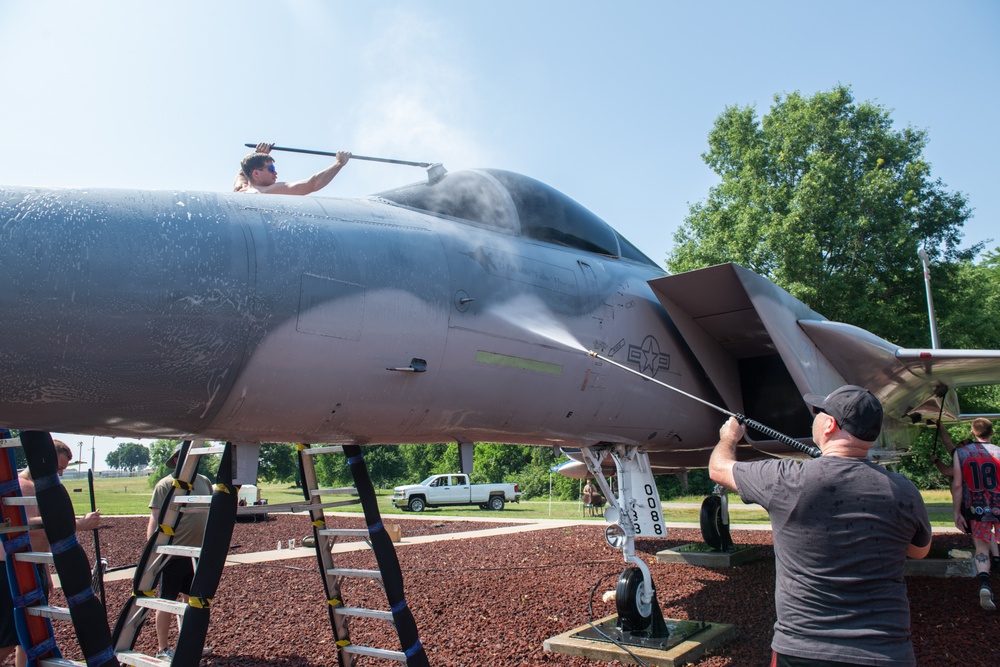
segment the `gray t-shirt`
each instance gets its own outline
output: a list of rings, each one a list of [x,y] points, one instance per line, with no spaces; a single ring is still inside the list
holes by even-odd
[[[208,515],[206,510],[184,511],[178,522],[172,544],[180,546],[191,546],[200,547],[203,541]],[[167,475],[156,483],[151,500],[148,506],[152,511],[157,511],[161,508],[168,493],[173,486],[174,479],[173,475]],[[192,486],[191,495],[212,495],[213,490],[210,480],[203,475],[197,474]],[[178,490],[174,493],[179,495],[184,493]]]
[[[910,640],[910,616],[903,571],[908,545],[926,546],[931,540],[931,527],[920,493],[909,480],[860,458],[822,457],[808,461],[770,460],[736,464],[733,473],[742,500],[763,505],[771,518],[776,565],[776,622],[772,648],[782,655],[891,667],[908,667],[916,664]]]

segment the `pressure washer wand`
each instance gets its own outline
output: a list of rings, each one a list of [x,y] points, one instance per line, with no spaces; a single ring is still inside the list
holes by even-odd
[[[356,160],[361,160],[428,168],[432,166],[432,163],[409,161],[395,159],[365,156],[352,153],[351,159]],[[337,153],[335,152],[324,151],[277,146],[273,146],[270,150],[316,155],[336,157]],[[255,148],[257,144],[245,143],[245,147]]]
[[[447,173],[442,163],[432,163],[409,161],[352,154],[350,159],[420,167],[427,168],[428,184],[433,185],[441,181]],[[337,153],[333,152],[277,146],[273,146],[270,150],[336,157]],[[245,143],[245,147],[256,148],[256,144]]]
[[[732,412],[666,383],[643,374],[629,367],[605,357],[594,351],[588,351],[588,355],[609,363],[633,374],[647,381],[653,382],[678,393],[729,416],[734,417],[742,424],[789,446],[814,458],[821,456],[821,452],[818,447],[813,446],[802,443],[763,424],[738,413]]]

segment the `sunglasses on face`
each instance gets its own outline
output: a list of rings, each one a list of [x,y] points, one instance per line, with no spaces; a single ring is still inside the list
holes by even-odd
[[[270,164],[266,169],[272,173],[276,173],[276,169],[274,165],[275,164]]]

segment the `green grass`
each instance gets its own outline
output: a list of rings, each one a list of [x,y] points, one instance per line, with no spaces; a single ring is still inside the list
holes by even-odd
[[[427,509],[419,516],[458,516],[474,520],[486,517],[492,518],[529,519],[543,518],[564,519],[583,519],[581,504],[570,501],[554,501],[550,504],[546,498],[508,504],[502,512],[484,511],[475,506],[457,506]],[[96,504],[103,515],[146,515],[152,491],[148,477],[112,478],[98,478],[94,479]],[[950,493],[946,490],[922,492],[934,526],[953,526]],[[664,519],[668,522],[699,523],[700,495],[673,499],[670,503],[695,503],[695,508],[664,507]],[[303,501],[302,491],[292,485],[261,483],[261,496],[272,504]],[[64,479],[63,482],[73,501],[76,514],[81,515],[90,510],[89,490],[86,478]],[[742,503],[735,494],[730,494],[731,519],[733,523],[768,523],[767,513],[759,509],[740,509]],[[392,490],[379,490],[378,494],[380,512],[384,515],[415,516],[411,513],[395,508],[391,503]],[[361,512],[360,506],[349,506],[337,510]],[[593,522],[603,522],[601,517],[593,517]]]

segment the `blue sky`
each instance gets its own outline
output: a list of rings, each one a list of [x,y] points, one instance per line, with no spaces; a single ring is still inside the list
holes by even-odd
[[[1000,3],[987,0],[946,3],[919,0],[822,3],[769,0],[688,3],[507,0],[498,3],[455,0],[336,2],[322,0],[154,3],[127,1],[81,2],[0,0],[0,62],[5,62],[0,122],[5,154],[0,184],[229,191],[246,143],[267,140],[284,145],[442,163],[450,170],[489,166],[521,172],[553,185],[596,212],[656,261],[662,262],[691,203],[704,199],[716,179],[701,158],[712,123],[727,105],[755,105],[763,115],[776,93],[825,91],[840,83],[851,85],[857,100],[873,100],[891,110],[897,129],[910,125],[930,133],[925,156],[948,188],[966,193],[975,215],[965,228],[968,243],[999,237],[1000,189],[996,185],[1000,135],[991,125],[1000,101]],[[421,179],[420,170],[355,161],[321,194],[351,198]],[[281,179],[300,179],[328,165],[328,158],[277,154]]]

